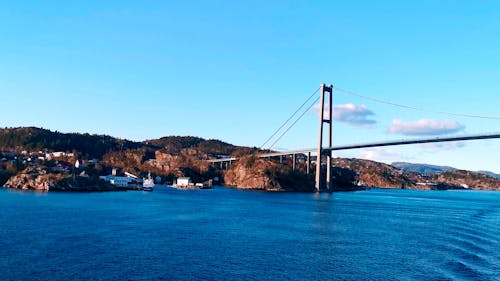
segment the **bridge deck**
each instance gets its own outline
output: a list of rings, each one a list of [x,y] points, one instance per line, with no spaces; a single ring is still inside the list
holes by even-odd
[[[323,151],[330,151],[354,149],[376,147],[390,146],[403,145],[415,144],[432,143],[441,142],[462,141],[471,140],[492,139],[496,139],[500,138],[500,133],[488,133],[490,134],[467,135],[460,136],[454,137],[443,137],[425,138],[409,140],[404,140],[388,141],[369,143],[361,144],[345,145],[323,148]],[[309,149],[280,152],[266,153],[260,154],[257,156],[261,158],[282,156],[296,154],[302,154],[313,153],[317,152],[317,148]],[[226,162],[238,160],[238,158],[232,157],[233,158],[217,159],[207,160],[212,163]]]

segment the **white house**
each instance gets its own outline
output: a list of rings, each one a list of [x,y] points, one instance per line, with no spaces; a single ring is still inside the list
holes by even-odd
[[[178,177],[176,181],[176,185],[181,186],[187,186],[192,185],[192,183],[190,177]]]
[[[134,180],[134,179],[127,177],[115,177],[109,181],[111,182],[110,183],[116,186],[121,187],[126,187],[130,185]]]
[[[126,187],[133,186],[139,184],[140,180],[130,177],[125,177],[112,175],[109,175],[105,176],[100,176],[99,178],[108,182],[112,184],[113,185],[120,187]]]

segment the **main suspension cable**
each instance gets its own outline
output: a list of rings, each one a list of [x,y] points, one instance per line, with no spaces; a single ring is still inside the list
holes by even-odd
[[[487,119],[494,120],[500,120],[500,117],[494,116],[485,116],[465,114],[441,111],[430,110],[407,105],[400,104],[379,99],[359,94],[350,90],[344,89],[338,87],[334,87],[337,91],[345,93],[354,96],[379,103],[390,105],[402,108],[413,110],[424,112],[441,114],[446,115],[462,117],[473,118]]]
[[[274,131],[274,132],[260,147],[261,150],[271,139],[273,139],[279,131],[280,132],[283,127],[285,127],[288,122],[293,119],[293,118],[310,100],[312,98],[316,95],[320,88],[317,88],[304,102],[278,129]]]
[[[319,101],[320,97],[314,100],[314,101],[299,117],[284,131],[273,143],[269,148],[269,150],[273,149],[276,144],[288,133],[299,120]]]

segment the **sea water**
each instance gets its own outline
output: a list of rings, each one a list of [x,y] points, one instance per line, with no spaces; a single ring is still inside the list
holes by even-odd
[[[422,191],[374,189],[365,191],[328,194],[292,193],[272,193],[236,190],[219,187],[209,190],[178,190],[157,185],[154,192],[45,193],[25,192],[0,189],[0,280],[357,280],[500,280],[500,192],[468,191]]]

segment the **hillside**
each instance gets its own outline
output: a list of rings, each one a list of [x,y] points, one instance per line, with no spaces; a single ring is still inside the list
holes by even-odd
[[[397,168],[401,169],[405,171],[418,173],[426,175],[437,174],[449,171],[453,171],[458,169],[452,167],[446,166],[442,166],[426,164],[415,163],[399,162],[395,162],[391,163],[391,165]]]
[[[28,167],[48,165],[55,165],[54,161],[64,161],[74,163],[76,158],[86,161],[90,160],[97,161],[97,165],[93,168],[93,172],[102,175],[109,174],[112,168],[119,168],[121,172],[126,172],[143,176],[149,172],[163,177],[168,181],[172,181],[175,177],[188,176],[197,181],[203,181],[219,176],[204,160],[212,158],[226,157],[233,154],[243,155],[256,150],[251,148],[235,146],[219,140],[207,140],[202,138],[189,136],[173,136],[139,142],[119,139],[104,135],[96,135],[73,133],[62,133],[34,127],[0,128],[0,184],[4,184],[11,177],[21,172]],[[47,156],[52,151],[71,153],[66,155],[72,155],[52,159]]]
[[[455,171],[460,169],[448,166],[442,166],[426,164],[415,163],[401,162],[394,162],[390,165],[403,170],[409,172],[419,173],[425,175],[429,175],[440,174],[446,172],[450,172]],[[497,174],[490,171],[479,171],[475,172],[491,177],[496,178],[500,178],[500,174]]]
[[[143,149],[155,150],[162,149],[171,153],[180,153],[181,150],[187,148],[194,148],[201,152],[211,156],[224,155],[229,155],[245,148],[232,145],[228,143],[218,140],[206,140],[202,138],[189,136],[172,136],[138,142],[120,139],[105,135],[96,135],[76,133],[63,133],[35,127],[19,127],[15,128],[0,128],[0,151],[6,151],[19,152],[24,150],[31,151],[45,150],[50,151],[61,151],[70,152],[75,151],[85,158],[102,158],[106,153],[114,151],[121,151]]]
[[[398,188],[404,187],[407,188],[417,188],[417,183],[425,180],[421,174],[412,172],[407,172],[391,165],[390,165],[369,160],[342,158],[337,158],[333,160],[335,166],[354,171],[357,175],[357,181],[362,185],[368,187],[375,187]]]
[[[500,179],[500,174],[495,173],[488,171],[484,171],[482,170],[477,172],[494,178]]]
[[[211,156],[224,155],[230,155],[242,148],[219,140],[211,139],[207,140],[199,137],[187,136],[168,136],[157,139],[148,140],[144,141],[145,144],[152,145],[158,148],[160,148],[164,151],[170,153],[180,153],[183,149],[190,148],[194,148],[203,153],[207,154]]]
[[[500,190],[500,180],[480,173],[462,170],[456,170],[442,173],[434,176],[434,180],[438,182],[443,182],[448,184],[461,186],[465,188],[477,189],[486,190]]]
[[[70,152],[75,151],[87,158],[101,158],[106,152],[119,150],[136,149],[145,146],[144,144],[120,139],[105,135],[96,135],[73,133],[64,133],[33,127],[20,127],[16,128],[6,128],[0,129],[0,151],[15,151],[19,152],[24,150],[31,151],[45,150],[52,151],[61,151]]]

